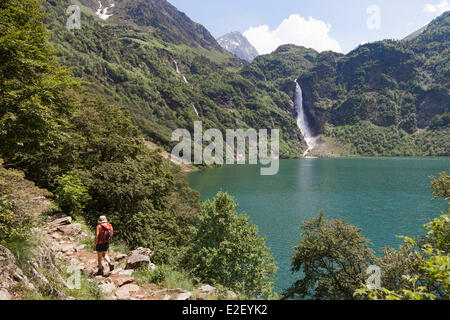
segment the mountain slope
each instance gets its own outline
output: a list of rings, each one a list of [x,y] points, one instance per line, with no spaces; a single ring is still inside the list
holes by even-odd
[[[223,132],[228,128],[281,128],[281,157],[299,157],[307,147],[295,121],[294,94],[296,78],[303,88],[305,110],[316,134],[321,134],[324,141],[345,146],[346,154],[377,155],[448,155],[450,147],[447,139],[449,103],[449,55],[448,12],[435,20],[419,35],[408,41],[381,41],[361,46],[346,55],[329,52],[318,53],[313,50],[289,45],[282,46],[270,55],[259,56],[249,65],[219,46],[206,29],[192,21],[164,0],[112,0],[102,4],[111,16],[104,21],[95,14],[100,5],[94,0],[81,0],[83,15],[82,30],[69,31],[65,29],[65,1],[55,0],[47,3],[54,42],[60,51],[60,58],[63,63],[74,68],[74,75],[89,82],[88,89],[129,111],[134,122],[148,139],[170,151],[174,144],[170,139],[172,131],[178,128],[186,128],[192,132],[194,120],[202,120],[205,128],[218,128]]]
[[[227,129],[250,128],[282,128],[280,152],[282,157],[298,157],[301,153],[303,141],[292,115],[283,110],[289,107],[290,99],[284,99],[280,107],[279,94],[264,87],[258,87],[239,72],[245,63],[219,46],[206,29],[193,22],[164,0],[114,1],[115,6],[108,11],[112,16],[103,21],[96,14],[98,2],[89,0],[80,1],[82,12],[82,29],[70,31],[65,28],[65,1],[54,0],[46,3],[50,25],[53,32],[52,41],[60,52],[60,61],[73,69],[74,75],[90,83],[86,86],[89,90],[105,97],[108,101],[128,110],[134,122],[149,139],[170,151],[174,144],[170,140],[172,131],[178,128],[185,128],[192,131],[194,120],[202,120],[205,128],[218,128],[223,132]]]
[[[450,110],[449,81],[450,73],[449,48],[450,30],[449,25],[450,13],[448,12],[432,22],[420,35],[409,41],[396,41],[386,40],[360,46],[345,56],[327,52],[318,55],[312,69],[299,75],[299,81],[304,91],[304,103],[317,134],[324,134],[350,145],[354,153],[368,155],[450,155],[450,143],[448,139],[448,123],[439,120],[446,119]],[[433,124],[440,123],[440,128]]]
[[[225,35],[217,39],[217,41],[223,48],[232,53],[238,57],[249,62],[252,62],[254,58],[255,58],[259,55],[257,51],[250,43],[241,33],[236,31],[237,32],[232,32]]]

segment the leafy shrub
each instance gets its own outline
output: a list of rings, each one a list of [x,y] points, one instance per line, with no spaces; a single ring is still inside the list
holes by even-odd
[[[144,284],[153,283],[164,287],[170,289],[178,288],[182,288],[186,290],[193,290],[193,285],[187,274],[183,272],[177,271],[170,267],[166,265],[159,265],[156,269],[152,270],[147,268],[142,268],[134,272],[133,275],[137,278],[139,283]]]
[[[24,213],[19,212],[18,208],[15,201],[8,198],[10,197],[3,195],[5,196],[0,196],[0,244],[4,244],[8,243],[12,241],[19,241],[27,239],[29,235],[29,230],[31,223],[31,217]]]
[[[86,187],[82,183],[79,177],[75,175],[70,174],[66,174],[56,179],[57,187],[55,193],[56,198],[55,199],[61,210],[66,213],[74,215],[81,214],[86,205],[90,200],[91,198]]]
[[[383,279],[383,287],[378,289],[365,285],[355,291],[354,295],[367,298],[374,300],[434,300],[439,299],[446,300],[450,299],[450,209],[447,209],[447,214],[442,215],[438,218],[424,225],[424,227],[427,232],[425,236],[419,239],[415,239],[408,237],[403,237],[405,244],[398,250],[391,249],[389,256],[378,259],[383,267],[383,263],[388,260],[392,260],[396,264],[401,266],[394,275],[394,286],[391,281],[386,283]],[[442,197],[448,200],[448,184],[449,176],[446,172],[442,172],[438,178],[433,177],[432,184],[436,198]]]
[[[292,258],[292,271],[302,273],[303,277],[285,291],[284,296],[288,298],[299,298],[312,297],[316,299],[352,299],[354,290],[356,290],[364,280],[365,275],[361,271],[366,269],[375,258],[373,250],[369,248],[370,241],[362,236],[361,230],[354,226],[349,225],[345,220],[328,220],[323,217],[323,213],[319,213],[318,217],[304,222],[300,228],[302,232],[300,242],[294,248],[295,252]]]
[[[237,292],[252,297],[269,297],[272,292],[272,288],[276,266],[264,238],[259,237],[257,227],[249,223],[247,216],[237,214],[237,205],[232,197],[220,191],[213,200],[205,202],[198,220],[191,250],[188,254],[186,264],[191,267],[193,274],[206,283],[220,284]]]
[[[431,183],[433,190],[433,194],[435,195],[435,199],[441,197],[447,200],[450,200],[450,174],[445,171],[441,173],[439,177],[436,177],[432,176],[433,179]]]

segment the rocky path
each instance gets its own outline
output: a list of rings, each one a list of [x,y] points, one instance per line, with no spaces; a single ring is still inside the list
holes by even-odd
[[[83,232],[81,224],[73,223],[71,217],[59,215],[43,227],[46,235],[51,243],[51,247],[54,252],[56,257],[64,261],[75,270],[79,270],[90,277],[94,278],[98,283],[103,294],[106,299],[115,300],[187,300],[193,298],[193,293],[180,288],[176,289],[169,289],[161,287],[155,284],[148,284],[142,285],[138,284],[137,279],[133,277],[133,272],[138,268],[146,267],[153,269],[157,267],[151,261],[153,253],[150,249],[144,248],[139,248],[131,252],[127,255],[115,252],[110,248],[109,256],[116,265],[112,272],[105,262],[105,276],[95,276],[97,269],[97,254],[87,247],[81,242],[89,236]],[[206,296],[217,290],[213,287],[206,285],[199,288],[195,294],[197,299],[202,299],[202,295]]]

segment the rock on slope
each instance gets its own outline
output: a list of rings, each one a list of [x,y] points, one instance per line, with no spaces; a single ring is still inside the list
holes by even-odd
[[[15,289],[19,284],[30,290],[36,290],[41,286],[49,283],[46,274],[41,271],[42,269],[51,270],[57,277],[59,282],[65,286],[69,285],[68,281],[63,279],[60,275],[65,267],[71,267],[71,270],[78,270],[97,283],[105,299],[112,300],[174,300],[205,299],[216,291],[216,288],[207,285],[203,285],[193,292],[188,291],[181,288],[171,289],[165,288],[155,284],[139,284],[133,274],[136,268],[144,268],[155,269],[156,267],[150,260],[154,252],[147,248],[139,248],[126,254],[118,253],[110,249],[109,256],[115,263],[115,269],[110,271],[106,265],[104,276],[96,276],[97,266],[97,255],[81,243],[89,236],[82,231],[80,223],[72,223],[71,217],[60,214],[51,218],[49,222],[41,228],[32,230],[39,239],[39,245],[34,248],[33,257],[28,263],[30,271],[27,277],[18,265],[14,255],[6,248],[0,245],[0,300],[7,300],[22,299],[19,295],[15,293]],[[58,298],[64,300],[72,300],[73,298],[62,293],[58,293]],[[227,296],[232,299],[238,298],[233,292],[229,291]],[[55,262],[62,261],[62,265]]]
[[[259,54],[257,50],[253,47],[246,37],[241,34],[240,32],[236,31],[237,32],[232,32],[225,35],[217,39],[217,41],[222,47],[235,55],[240,58],[249,62],[252,62]]]

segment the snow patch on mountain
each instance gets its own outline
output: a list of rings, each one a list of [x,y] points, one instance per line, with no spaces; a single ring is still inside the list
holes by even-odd
[[[97,15],[103,20],[105,20],[112,16],[112,14],[108,14],[108,10],[112,9],[115,5],[114,3],[110,3],[110,4],[103,7],[103,5],[101,1],[98,1],[99,5],[99,7],[96,12]]]

